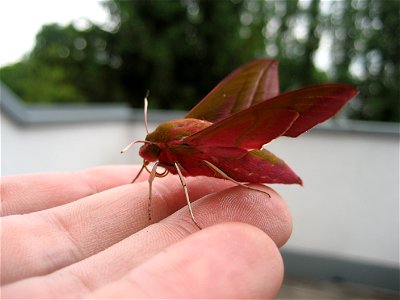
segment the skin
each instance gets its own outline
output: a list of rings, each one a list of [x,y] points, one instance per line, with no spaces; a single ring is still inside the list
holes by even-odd
[[[164,178],[156,178],[153,192],[151,225],[147,217],[148,189],[147,174],[143,174],[135,184],[129,184],[135,173],[135,168],[131,166],[109,166],[68,173],[53,173],[3,177],[1,184],[2,205],[1,216],[2,245],[1,254],[1,298],[218,298],[273,298],[279,290],[283,276],[283,262],[278,250],[288,239],[291,232],[291,218],[286,205],[274,191],[264,186],[272,198],[263,193],[236,186],[229,181],[204,177],[189,177],[187,181],[191,198],[198,201],[192,204],[197,220],[204,229],[199,231],[190,219],[182,187],[178,178],[170,175]]]

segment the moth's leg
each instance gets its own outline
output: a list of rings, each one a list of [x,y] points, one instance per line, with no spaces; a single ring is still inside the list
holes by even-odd
[[[176,162],[174,163],[178,173],[178,175],[182,184],[185,194],[188,206],[189,212],[194,223],[200,230],[202,229],[198,224],[195,219],[191,206],[187,185],[181,171],[178,163]]]
[[[141,168],[137,174],[131,182],[132,183],[134,183],[138,178],[146,166],[147,166],[148,162],[144,160]]]
[[[151,171],[148,180],[149,186],[149,190],[148,207],[148,220],[151,221],[151,217],[152,213],[151,209],[152,191],[152,183],[154,179],[156,176],[156,172],[158,164],[156,161]]]
[[[210,162],[206,160],[203,160],[204,163],[211,169],[220,175],[224,178],[227,179],[236,184],[249,189],[258,191],[266,194],[271,198],[270,194],[267,192],[256,187],[249,186],[235,180],[229,176],[224,172],[221,170],[216,166]]]

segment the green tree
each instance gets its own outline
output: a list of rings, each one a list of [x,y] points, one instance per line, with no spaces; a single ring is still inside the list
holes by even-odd
[[[44,25],[37,35],[35,46],[29,55],[22,61],[16,64],[2,68],[0,75],[1,80],[8,85],[20,96],[26,101],[32,103],[73,102],[77,103],[90,102],[112,102],[121,100],[122,89],[117,79],[116,73],[120,63],[117,59],[110,57],[107,51],[107,42],[111,34],[94,25],[86,30],[78,30],[71,24],[64,27],[56,24]]]
[[[110,41],[110,52],[121,59],[122,63],[119,75],[119,79],[127,94],[127,100],[135,106],[141,106],[145,88],[150,90],[153,105],[165,109],[188,109],[205,95],[222,78],[234,68],[251,59],[258,53],[263,53],[263,40],[260,28],[263,20],[256,17],[256,13],[248,8],[249,3],[258,4],[252,1],[216,1],[210,0],[188,1],[161,1],[149,0],[127,1],[116,0],[107,2],[108,9],[118,24],[118,30]]]
[[[74,102],[85,102],[85,99],[81,92],[73,82],[67,80],[68,77],[66,69],[61,66],[54,66],[50,67],[46,64],[42,64],[38,61],[29,59],[30,60],[24,60],[15,64],[1,68],[1,80],[7,85],[13,89],[13,91],[28,103],[70,103],[72,98]]]
[[[352,1],[352,8],[347,10],[353,13],[350,17],[353,19],[353,35],[348,34],[342,43],[353,43],[346,46],[348,50],[344,55],[346,64],[349,63],[358,71],[350,75],[337,67],[337,78],[342,79],[349,79],[360,88],[362,97],[350,107],[350,116],[358,119],[371,120],[400,121],[400,41],[398,33],[399,27],[400,1],[389,1],[369,0],[367,1]]]
[[[54,24],[43,27],[41,31],[36,37],[37,42],[30,56],[31,61],[37,62],[49,68],[61,68],[65,70],[64,82],[74,85],[81,95],[82,100],[88,102],[112,102],[116,100],[121,92],[120,85],[115,79],[119,62],[109,55],[107,48],[107,44],[110,37],[110,33],[103,30],[96,26],[92,26],[86,30],[80,31],[76,29],[71,25],[64,27]]]

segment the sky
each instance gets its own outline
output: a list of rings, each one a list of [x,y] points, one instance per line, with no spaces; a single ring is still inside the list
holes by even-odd
[[[106,23],[108,19],[106,11],[103,9],[98,0],[0,0],[0,38],[1,42],[0,59],[0,67],[18,61],[33,48],[36,34],[40,31],[42,25],[55,22],[64,25],[73,22],[84,27],[84,20],[88,19],[99,25]]]

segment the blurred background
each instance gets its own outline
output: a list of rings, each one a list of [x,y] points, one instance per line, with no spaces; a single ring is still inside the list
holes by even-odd
[[[267,147],[286,161],[304,180],[305,188],[274,186],[287,200],[293,213],[294,227],[293,237],[282,251],[286,263],[287,279],[280,297],[286,298],[367,297],[372,298],[393,297],[392,291],[399,291],[399,193],[400,49],[399,28],[400,0],[350,0],[346,1],[294,0],[176,0],[94,1],[1,0],[0,5],[0,24],[2,47],[0,58],[1,104],[1,144],[2,176],[31,172],[74,170],[104,164],[137,163],[141,161],[135,150],[122,157],[117,152],[133,139],[144,139],[143,110],[143,96],[150,89],[150,127],[155,128],[159,122],[180,117],[200,100],[232,70],[254,58],[274,58],[280,61],[280,84],[282,92],[324,82],[341,82],[357,86],[361,92],[335,118],[297,139],[280,138]]]

